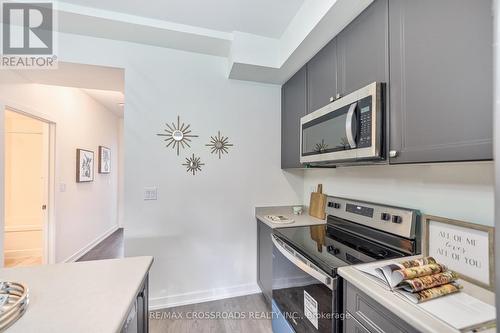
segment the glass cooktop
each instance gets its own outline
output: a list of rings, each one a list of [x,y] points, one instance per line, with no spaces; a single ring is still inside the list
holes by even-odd
[[[313,262],[323,270],[333,276],[336,274],[336,269],[350,264],[334,256],[328,252],[329,241],[326,235],[326,225],[318,225],[316,226],[293,227],[274,229],[273,233],[285,241],[297,251]]]
[[[326,272],[334,276],[338,267],[354,264],[370,262],[378,260],[383,260],[405,256],[405,254],[383,245],[330,224],[325,225],[298,227],[293,227],[274,229],[273,233],[279,237]]]

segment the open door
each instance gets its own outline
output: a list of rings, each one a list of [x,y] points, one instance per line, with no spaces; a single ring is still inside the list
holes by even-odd
[[[5,152],[4,175],[5,214],[4,219],[4,266],[7,267],[39,265],[48,262],[48,229],[49,207],[48,203],[49,189],[49,161],[50,155],[49,142],[49,123],[43,121],[15,111],[5,110],[4,121],[5,134],[4,139]]]

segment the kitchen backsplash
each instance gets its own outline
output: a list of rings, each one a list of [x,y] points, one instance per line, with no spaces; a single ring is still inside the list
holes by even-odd
[[[475,163],[466,163],[414,165],[393,165],[346,167],[331,169],[307,169],[304,173],[304,203],[308,205],[310,192],[313,191],[318,183],[323,183],[323,192],[327,194],[353,198],[418,209],[424,214],[429,214],[468,221],[474,223],[493,226],[494,222],[494,173],[493,162],[479,162]]]

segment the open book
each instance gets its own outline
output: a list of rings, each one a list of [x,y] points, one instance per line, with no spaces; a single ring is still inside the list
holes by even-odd
[[[471,296],[464,292],[458,292],[461,288],[457,281],[457,273],[445,269],[445,265],[440,265],[431,257],[401,262],[392,262],[381,267],[377,262],[353,266],[358,270],[362,271],[384,288],[393,291],[396,295],[417,304],[416,306],[462,332],[475,332],[479,328],[486,328],[495,326],[496,311],[495,307]]]
[[[421,259],[409,260],[399,263],[393,263],[380,267],[370,265],[365,267],[360,267],[359,269],[373,276],[385,285],[391,290],[395,291],[415,303],[419,303],[453,293],[460,291],[461,287],[457,282],[458,276],[455,272],[447,270],[446,266],[438,263],[431,257],[426,257]]]

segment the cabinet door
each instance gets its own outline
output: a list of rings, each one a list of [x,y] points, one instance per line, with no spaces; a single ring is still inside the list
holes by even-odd
[[[281,164],[281,169],[292,168],[301,168],[299,153],[300,147],[300,136],[299,134],[300,118],[306,114],[306,68],[305,66],[282,86],[282,121]]]
[[[390,163],[411,163],[480,160],[492,159],[492,51],[492,2],[488,0],[481,1],[473,0],[390,0],[390,59],[391,63],[390,92],[390,144],[391,156],[396,152],[396,157],[391,158]]]
[[[308,103],[307,113],[312,112],[324,106],[333,101],[337,93],[337,57],[336,42],[335,39],[330,42],[309,61],[307,65],[307,105]]]
[[[272,298],[272,258],[273,252],[272,245],[273,247],[271,236],[272,231],[270,227],[260,221],[257,221],[257,236],[258,242],[257,246],[258,254],[258,264],[257,268],[258,276],[258,283],[266,299],[270,305]]]
[[[350,316],[354,320],[351,324],[359,323],[361,325],[354,325],[353,329],[349,330],[349,323],[347,323],[346,332],[366,332],[359,328],[364,328],[368,331],[373,332],[390,332],[413,333],[417,333],[418,331],[377,302],[350,283],[344,280],[344,309]]]
[[[344,327],[343,332],[346,333],[369,333],[369,331],[355,319],[353,318],[351,314],[348,314],[348,316],[344,321]]]
[[[341,95],[345,95],[376,81],[381,82],[388,82],[389,77],[388,20],[388,0],[376,0],[368,7],[343,30],[337,37],[338,73],[338,78],[339,88]]]

